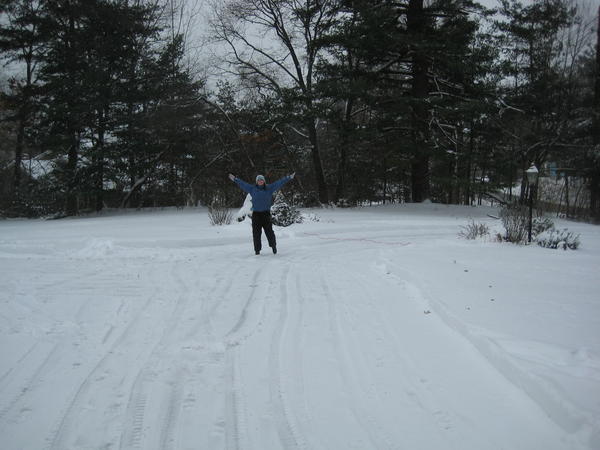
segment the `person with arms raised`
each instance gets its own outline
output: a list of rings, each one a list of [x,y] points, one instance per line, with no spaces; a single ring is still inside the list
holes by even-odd
[[[270,210],[273,202],[273,194],[285,184],[294,178],[295,172],[269,184],[266,183],[266,178],[262,175],[257,175],[254,186],[229,173],[229,179],[237,184],[243,190],[251,195],[252,199],[252,222],[253,238],[255,254],[259,255],[262,248],[262,230],[264,230],[268,243],[275,255],[277,252],[276,238],[272,226]]]

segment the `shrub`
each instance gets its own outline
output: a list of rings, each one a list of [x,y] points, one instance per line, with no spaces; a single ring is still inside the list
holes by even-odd
[[[238,222],[240,222],[244,221],[246,217],[251,216],[252,212],[252,199],[250,194],[246,194],[245,200],[242,206],[238,211],[235,216]]]
[[[18,195],[11,198],[7,196],[0,201],[0,215],[3,217],[25,217],[29,218],[46,217],[61,213],[64,203],[64,195],[47,175],[39,180],[31,181],[22,187]]]
[[[465,226],[461,226],[461,230],[459,233],[459,237],[471,240],[481,237],[489,235],[490,231],[488,225],[481,223],[477,223],[473,220],[469,224]]]
[[[505,230],[505,234],[502,238],[506,241],[519,244],[525,242],[528,236],[528,227],[529,221],[528,208],[520,205],[507,205],[500,210],[500,217]]]
[[[229,225],[232,221],[232,212],[227,208],[219,203],[215,202],[208,207],[208,213],[211,225]]]
[[[282,194],[279,191],[276,195],[274,204],[271,209],[271,213],[272,223],[275,225],[285,227],[293,224],[294,223],[301,223],[303,219],[299,210],[286,202]]]
[[[307,213],[302,216],[302,221],[320,222],[321,220],[319,216],[313,213]]]
[[[546,231],[554,228],[554,223],[550,218],[544,217],[534,217],[532,223],[532,234],[536,236]]]
[[[561,248],[565,250],[569,249],[576,250],[580,245],[580,241],[579,239],[580,235],[576,235],[565,228],[561,230],[553,229],[547,230],[536,237],[536,241],[541,247],[556,249]]]

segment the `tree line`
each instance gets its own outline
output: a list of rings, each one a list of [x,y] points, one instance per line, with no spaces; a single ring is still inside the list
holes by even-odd
[[[209,34],[220,50],[220,78],[205,80],[194,69],[202,60],[190,60],[190,45],[181,24],[186,1],[100,0],[0,0],[0,53],[15,68],[0,99],[1,208],[6,215],[35,215],[59,212],[69,215],[110,207],[131,207],[220,203],[233,206],[241,200],[225,177],[230,171],[250,180],[259,172],[272,179],[290,171],[298,172],[293,201],[306,205],[328,204],[353,205],[367,201],[420,202],[428,199],[444,203],[473,204],[501,189],[508,191],[521,181],[520,197],[527,193],[523,172],[533,163],[547,173],[575,177],[584,183],[588,197],[584,215],[600,219],[600,86],[597,19],[570,0],[547,0],[524,4],[516,0],[501,0],[494,11],[469,0],[224,0],[211,5]],[[46,170],[43,175],[32,169],[33,162]]]

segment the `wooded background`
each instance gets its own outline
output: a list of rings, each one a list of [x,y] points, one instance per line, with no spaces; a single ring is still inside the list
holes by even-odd
[[[0,0],[0,55],[6,63],[0,102],[0,213],[5,216],[71,215],[111,207],[179,206],[217,203],[239,207],[243,198],[226,177],[229,172],[250,181],[260,172],[272,181],[294,170],[298,176],[286,191],[292,202],[307,206],[331,204],[355,205],[367,202],[435,202],[477,205],[490,194],[506,200],[523,201],[528,191],[523,171],[535,163],[547,185],[559,189],[568,206],[567,215],[600,220],[600,55],[598,47],[598,16],[573,1],[549,0],[526,3],[504,0],[492,11],[473,1],[375,0],[218,0],[201,12],[210,17],[208,34],[223,50],[218,64],[222,77],[207,79],[198,74],[205,62],[190,42],[190,23],[185,0]],[[536,191],[543,198],[544,184]]]

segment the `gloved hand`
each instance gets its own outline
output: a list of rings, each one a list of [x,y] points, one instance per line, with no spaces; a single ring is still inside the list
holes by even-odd
[[[231,181],[235,181],[235,177],[236,178],[233,174],[229,174],[228,177]]]
[[[295,172],[294,172],[288,176],[291,178],[292,180],[295,176]]]

